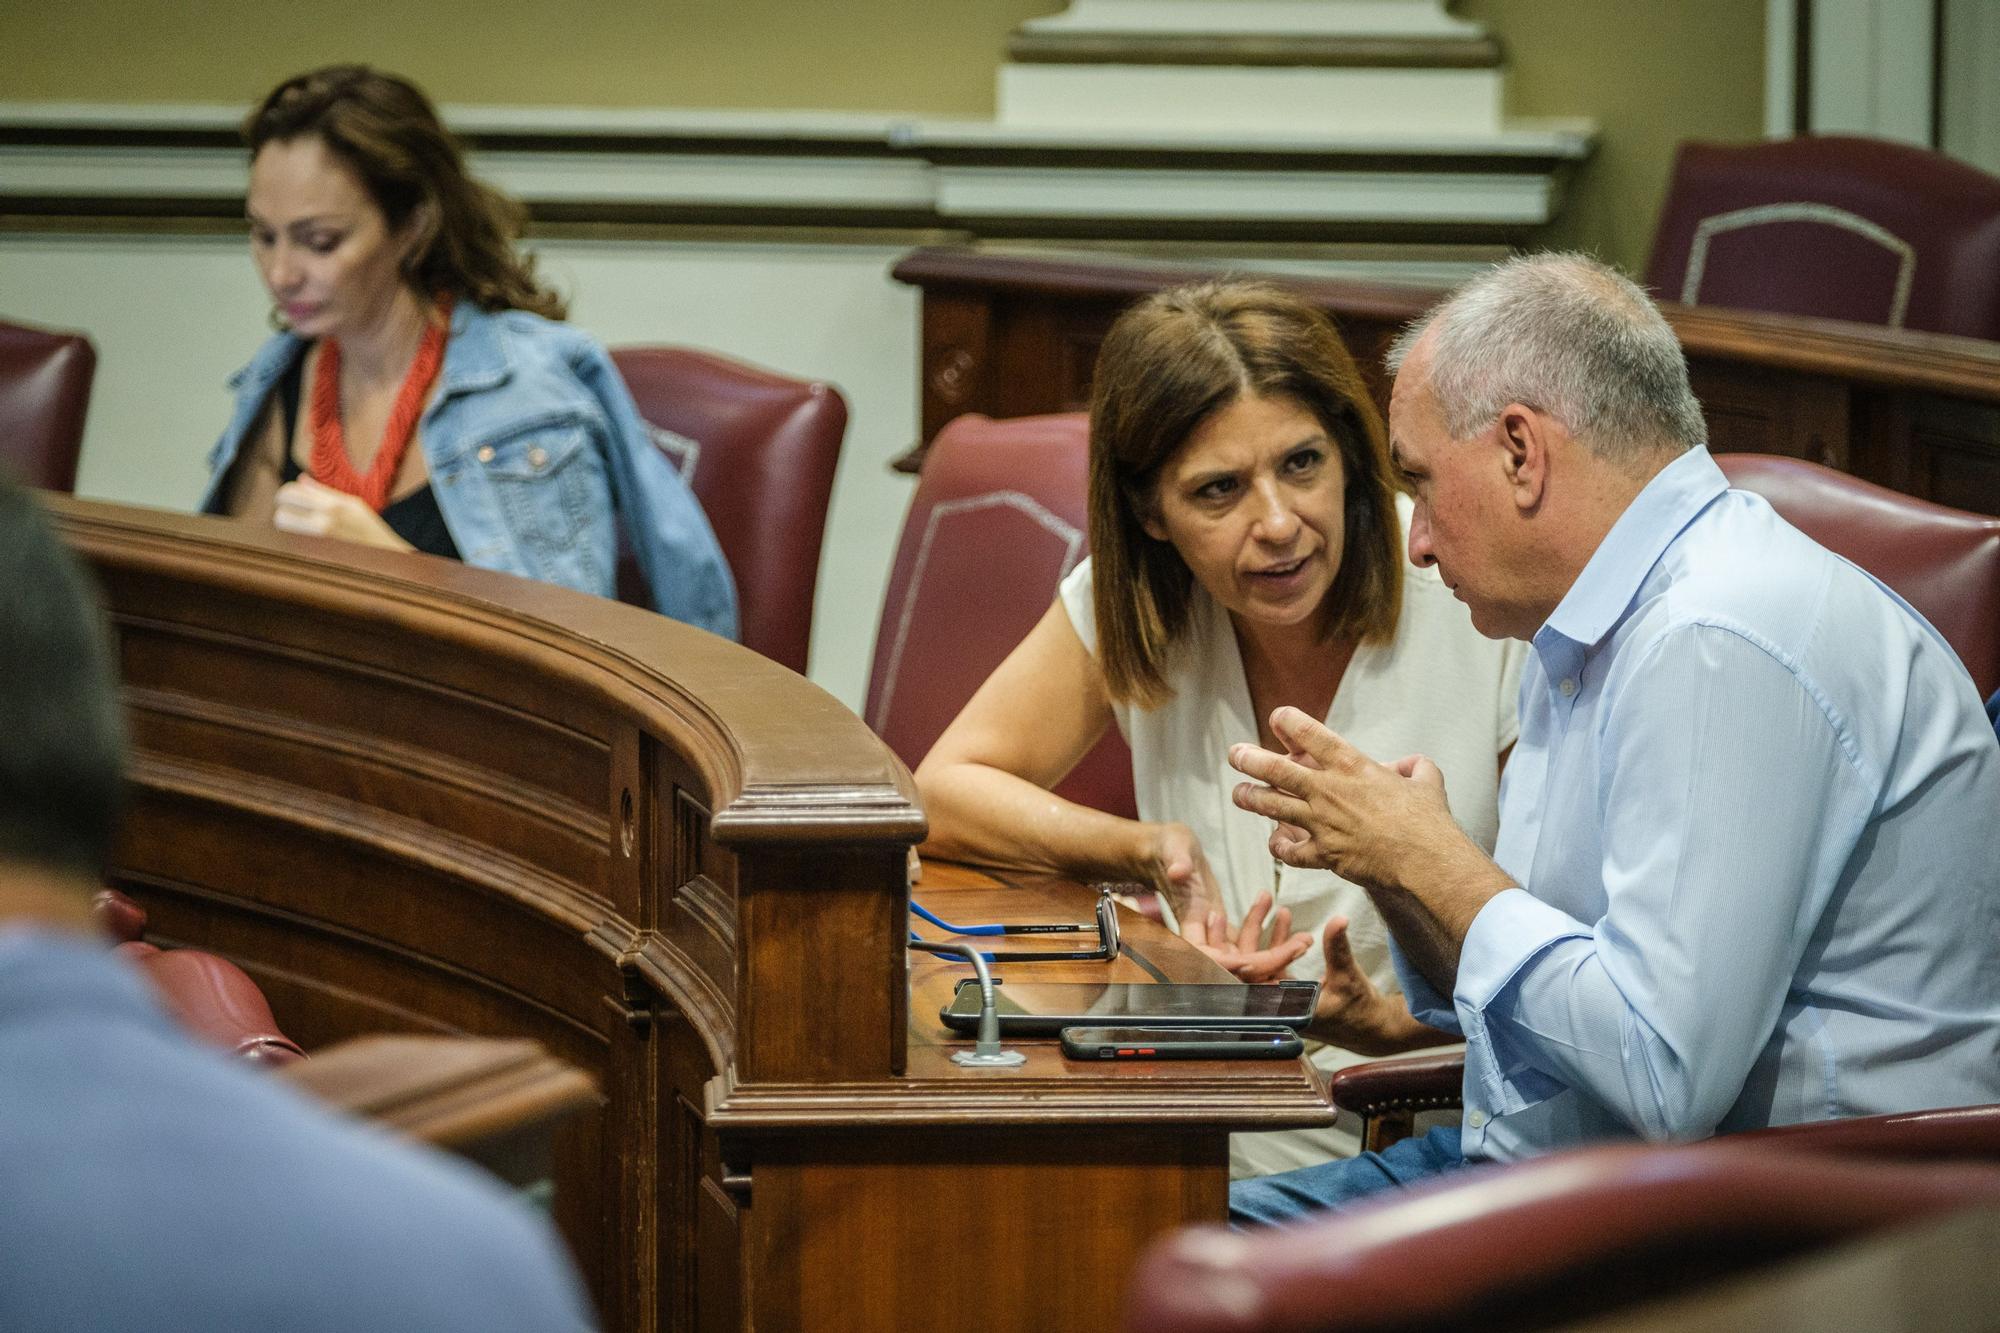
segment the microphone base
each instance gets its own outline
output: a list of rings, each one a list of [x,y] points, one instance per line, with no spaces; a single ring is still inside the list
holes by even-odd
[[[1002,1050],[983,1054],[973,1050],[957,1050],[950,1057],[955,1064],[970,1067],[1016,1067],[1025,1063],[1026,1055],[1018,1050]]]

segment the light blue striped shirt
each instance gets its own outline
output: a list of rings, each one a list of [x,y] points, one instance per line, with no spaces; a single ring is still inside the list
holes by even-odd
[[[1685,1139],[1773,1124],[2000,1100],[2000,751],[1968,673],[1932,628],[1876,580],[1797,533],[1758,496],[1730,489],[1708,453],[1696,449],[1665,468],[1626,510],[1541,631],[1521,686],[1521,736],[1505,774],[1496,861],[1520,886],[1489,901],[1469,929],[1449,1004],[1397,958],[1417,1016],[1468,1038],[1463,1145],[1468,1157],[1507,1160],[1601,1138]]]

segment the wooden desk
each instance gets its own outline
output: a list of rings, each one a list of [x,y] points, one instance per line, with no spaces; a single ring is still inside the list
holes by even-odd
[[[944,1027],[937,1014],[971,966],[912,954],[908,1076],[899,1084],[802,1095],[783,1112],[818,1128],[815,1136],[759,1150],[751,1212],[777,1197],[788,1215],[812,1221],[776,1234],[781,1248],[747,1257],[784,1268],[797,1304],[766,1304],[782,1328],[1104,1329],[1116,1326],[1127,1275],[1147,1241],[1173,1225],[1225,1215],[1228,1131],[1331,1123],[1321,1074],[1304,1061],[1081,1064],[1065,1059],[1055,1039],[1007,1041],[1029,1058],[1016,1069],[963,1069],[949,1059],[970,1041]],[[931,863],[913,896],[946,920],[1085,921],[1096,895],[1079,885]],[[1123,912],[1121,934],[1172,980],[1227,980],[1227,974],[1155,922]],[[1150,981],[1141,965],[1124,956],[1115,962],[995,963],[997,976],[1056,981]],[[763,1115],[726,1121],[749,1132],[785,1124],[769,1095],[742,1101],[762,1104]],[[838,1305],[818,1304],[814,1272],[847,1277]],[[1063,943],[1025,938],[1009,947],[1060,949]],[[918,923],[929,939],[946,936]]]
[[[555,1129],[556,1213],[610,1329],[1109,1327],[1133,1256],[1161,1228],[1222,1215],[1228,1131],[1326,1122],[1322,1080],[1306,1066],[1071,1067],[1046,1043],[1017,1071],[952,1066],[934,1009],[950,965],[908,962],[906,852],[925,829],[906,770],[852,714],[809,683],[745,650],[640,610],[447,562],[271,533],[228,522],[54,498],[62,531],[96,569],[116,631],[133,743],[130,810],[110,878],[148,910],[153,938],[222,952],[259,980],[286,1030],[310,1048],[377,1031],[529,1038],[594,1081],[603,1101]],[[1086,912],[1088,893],[937,870],[939,903],[959,912]],[[1208,966],[1155,926],[1133,919],[1132,939],[1175,972]]]
[[[1662,303],[1688,355],[1693,387],[1707,414],[1712,448],[1806,457],[1903,492],[1975,512],[2000,514],[2000,343],[1826,320]],[[1098,346],[1118,312],[1142,295],[1220,270],[1101,257],[1069,258],[929,247],[906,254],[892,274],[922,290],[922,442],[963,411],[1006,417],[1085,407]],[[1443,295],[1440,289],[1259,273],[1281,281],[1333,316],[1386,412],[1388,386],[1381,355],[1399,330]],[[914,471],[922,445],[901,463]]]

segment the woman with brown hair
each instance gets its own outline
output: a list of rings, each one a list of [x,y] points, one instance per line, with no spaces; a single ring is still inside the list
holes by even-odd
[[[1454,776],[1448,795],[1456,818],[1489,847],[1497,830],[1498,770],[1513,739],[1522,645],[1484,639],[1434,570],[1404,565],[1405,502],[1394,491],[1382,419],[1330,322],[1308,304],[1272,285],[1231,280],[1157,293],[1121,316],[1097,359],[1092,403],[1089,514],[1092,555],[1065,579],[1055,604],[942,735],[916,774],[932,827],[926,854],[1149,883],[1163,894],[1183,934],[1247,981],[1295,973],[1325,980],[1311,1035],[1326,1043],[1314,1056],[1323,1066],[1450,1041],[1386,999],[1396,991],[1384,927],[1362,890],[1329,874],[1279,865],[1268,854],[1269,823],[1235,808],[1228,745],[1255,737],[1274,747],[1268,717],[1281,704],[1304,709],[1380,760],[1424,752]],[[1114,723],[1132,749],[1138,821],[1063,802],[1049,791]],[[1355,1150],[1352,1130],[1236,1136],[1236,1173],[1261,1174]]]
[[[513,249],[523,213],[517,204],[473,178],[426,96],[404,79],[352,64],[317,70],[280,83],[249,116],[244,131],[252,155],[247,203],[252,252],[282,328],[233,381],[236,409],[210,458],[211,481],[201,506],[294,531],[441,555],[606,596],[614,594],[618,520],[623,522],[661,613],[734,637],[735,593],[719,547],[691,491],[657,448],[601,344],[561,322],[565,306]]]

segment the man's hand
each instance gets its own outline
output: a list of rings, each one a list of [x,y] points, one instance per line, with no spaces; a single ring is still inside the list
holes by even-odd
[[[1348,919],[1336,915],[1327,922],[1321,939],[1326,971],[1308,1034],[1319,1040],[1365,1055],[1383,1056],[1452,1041],[1456,1038],[1416,1021],[1402,997],[1382,993],[1357,965],[1347,938]]]
[[[1282,756],[1247,743],[1230,747],[1230,765],[1267,785],[1239,784],[1233,793],[1237,806],[1278,822],[1269,842],[1272,855],[1290,865],[1329,870],[1367,888],[1401,887],[1410,857],[1438,846],[1465,841],[1446,804],[1442,773],[1429,760],[1413,755],[1392,767],[1378,764],[1301,711],[1287,706],[1272,714],[1272,728],[1291,753]]]
[[[324,485],[306,476],[278,488],[273,523],[278,530],[306,535],[331,537],[385,549],[409,551],[414,548],[397,535],[377,513],[356,497]]]
[[[1268,982],[1284,977],[1291,963],[1302,957],[1313,941],[1309,932],[1292,932],[1290,908],[1279,908],[1269,921],[1269,946],[1264,945],[1266,918],[1273,901],[1270,893],[1260,893],[1236,930],[1232,931],[1220,906],[1201,912],[1181,915],[1181,935],[1244,982]]]
[[[1296,757],[1282,756],[1246,743],[1230,748],[1231,766],[1268,785],[1241,784],[1233,791],[1236,805],[1278,822],[1269,842],[1272,855],[1289,864],[1330,870],[1366,889],[1407,958],[1440,993],[1452,993],[1463,939],[1486,901],[1513,886],[1511,879],[1457,826],[1446,803],[1442,773],[1426,758],[1411,755],[1392,766],[1378,764],[1296,708],[1285,707],[1272,713],[1272,730]]]

